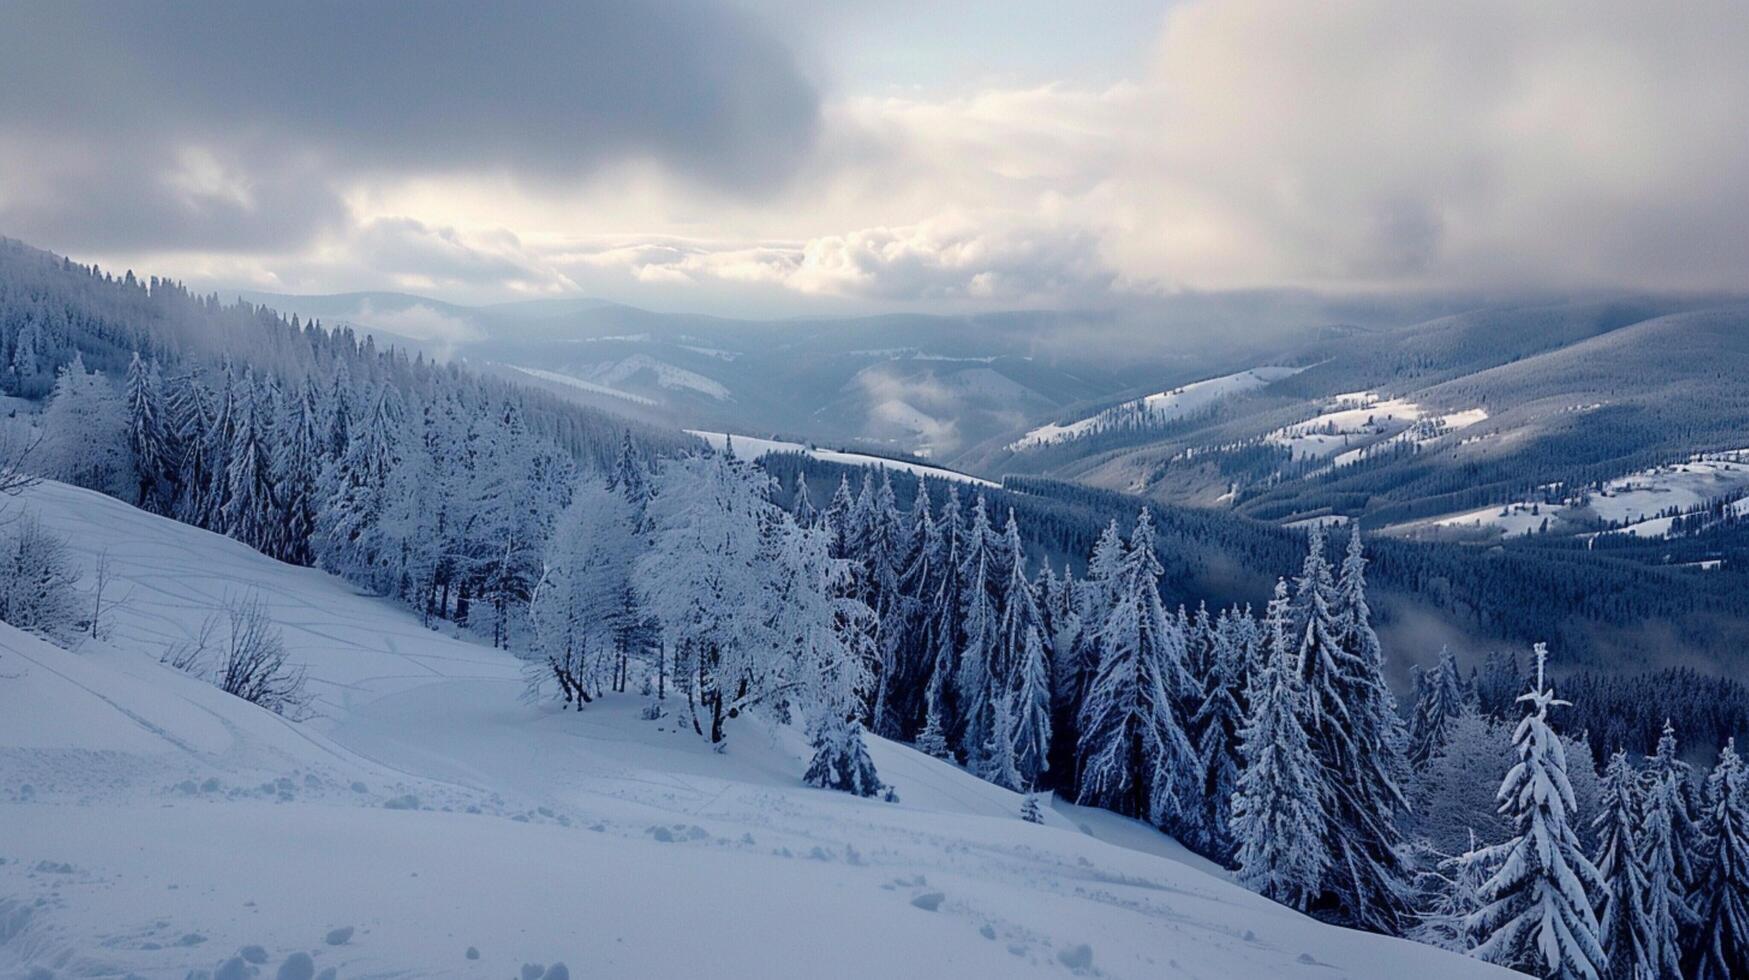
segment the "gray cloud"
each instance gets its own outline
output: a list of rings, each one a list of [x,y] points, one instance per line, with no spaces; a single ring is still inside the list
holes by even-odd
[[[362,174],[503,173],[522,181],[563,185],[610,163],[647,160],[715,190],[756,194],[782,183],[813,143],[818,115],[817,95],[786,47],[751,18],[705,0],[556,0],[486,5],[458,0],[386,4],[327,2],[248,4],[195,0],[184,3],[0,4],[0,219],[17,233],[51,232],[53,240],[81,246],[175,246],[194,240],[206,249],[249,248],[274,239],[285,245],[318,232],[340,209],[341,181]]]

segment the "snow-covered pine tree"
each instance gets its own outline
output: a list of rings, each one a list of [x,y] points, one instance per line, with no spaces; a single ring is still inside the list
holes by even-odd
[[[1154,549],[1154,533],[1150,511],[1142,509],[1113,583],[1113,601],[1100,628],[1101,653],[1097,671],[1080,711],[1081,800],[1132,815],[1147,816],[1170,833],[1191,837],[1199,811],[1196,754],[1175,707],[1188,683],[1183,664],[1183,640],[1160,602],[1157,584],[1162,569]]]
[[[840,482],[826,509],[821,515],[822,526],[826,528],[831,536],[832,556],[836,558],[852,557],[849,545],[850,523],[854,506],[854,498],[850,489],[847,474],[841,476]]]
[[[143,362],[136,350],[133,354],[127,372],[124,396],[128,447],[135,479],[132,502],[142,508],[161,514],[168,513],[175,499],[177,473],[170,422],[163,401],[156,364]]]
[[[1657,976],[1658,964],[1652,959],[1653,931],[1646,907],[1648,887],[1639,839],[1642,816],[1640,774],[1633,768],[1624,751],[1616,750],[1604,771],[1604,803],[1593,824],[1599,844],[1595,864],[1603,883],[1599,909],[1599,940],[1608,958],[1608,976],[1622,980],[1640,980]]]
[[[985,756],[985,748],[990,744],[996,695],[1004,690],[1003,677],[998,675],[1002,581],[996,578],[998,541],[988,518],[984,497],[980,494],[974,503],[973,516],[963,536],[959,576],[959,616],[962,641],[955,680],[961,725],[959,743],[970,771],[987,778],[995,761]]]
[[[795,481],[795,486],[790,511],[797,524],[804,527],[814,527],[819,522],[819,513],[812,500],[808,486],[805,472],[798,470]]]
[[[219,388],[212,406],[212,414],[205,440],[200,450],[206,475],[206,483],[198,489],[198,497],[192,524],[225,534],[225,513],[229,498],[230,455],[234,445],[239,411],[236,379],[228,362],[224,367]]]
[[[284,528],[281,553],[275,556],[295,564],[309,564],[313,559],[311,543],[316,527],[317,515],[324,504],[319,497],[319,483],[323,457],[323,444],[319,426],[318,392],[312,379],[307,379],[295,396],[287,401],[282,419],[277,428],[273,463],[274,481],[278,491]]]
[[[1191,844],[1222,861],[1231,856],[1232,846],[1229,827],[1231,802],[1243,761],[1240,751],[1240,735],[1245,719],[1238,692],[1245,684],[1243,652],[1235,648],[1227,612],[1222,613],[1216,626],[1209,627],[1210,647],[1201,683],[1200,702],[1191,722],[1202,784],[1203,814],[1199,824],[1202,835]]]
[[[919,749],[936,758],[951,760],[954,755],[949,735],[958,727],[954,681],[957,675],[963,632],[958,601],[962,590],[960,574],[964,530],[957,487],[950,486],[937,526],[941,542],[937,574],[923,611],[925,635],[922,639],[928,674],[924,695],[924,725],[916,744]]]
[[[1423,766],[1443,746],[1450,720],[1463,710],[1465,702],[1461,676],[1454,656],[1448,648],[1443,648],[1434,670],[1425,674],[1415,706],[1409,734],[1408,762],[1416,768]]]
[[[1398,780],[1400,742],[1383,713],[1390,703],[1373,653],[1364,652],[1372,631],[1365,621],[1364,584],[1356,571],[1346,572],[1340,607],[1331,609],[1333,585],[1324,555],[1323,531],[1314,526],[1294,600],[1305,726],[1320,764],[1326,802],[1326,847],[1332,859],[1324,894],[1315,905],[1340,921],[1392,935],[1400,931],[1400,919],[1407,910],[1408,885],[1396,819],[1406,807]]]
[[[177,467],[176,475],[177,497],[171,512],[177,520],[199,526],[195,519],[202,497],[211,481],[204,450],[207,444],[212,418],[211,398],[206,386],[197,373],[190,372],[173,379],[169,386],[171,394],[168,403]]]
[[[1113,590],[1124,553],[1124,546],[1117,520],[1113,518],[1099,536],[1089,557],[1087,577],[1072,587],[1069,595],[1077,628],[1067,644],[1056,646],[1053,684],[1056,718],[1053,728],[1055,749],[1052,768],[1060,785],[1078,794],[1081,790],[1080,713],[1098,668],[1100,631],[1113,600]]]
[[[1702,826],[1706,848],[1703,873],[1695,893],[1698,925],[1689,975],[1698,980],[1727,980],[1749,976],[1749,776],[1731,738],[1721,750],[1719,760],[1707,780],[1705,808]]]
[[[1036,792],[1027,792],[1024,797],[1021,810],[1021,817],[1025,822],[1040,824],[1044,822],[1041,808]]]
[[[1681,806],[1676,773],[1670,769],[1649,769],[1644,778],[1643,831],[1640,836],[1641,863],[1646,879],[1644,910],[1646,918],[1646,956],[1653,975],[1680,976],[1684,941],[1687,934],[1696,924],[1696,917],[1688,902],[1688,886],[1681,880],[1679,854],[1684,848],[1678,843],[1677,812]],[[1683,855],[1692,862],[1693,853]]]
[[[1007,789],[1021,791],[1027,784],[1022,778],[1016,765],[1014,707],[1013,696],[992,696],[989,725],[984,746],[979,755],[983,768],[978,774],[987,781]]]
[[[1051,716],[1050,665],[1038,630],[1027,630],[1023,641],[1019,661],[1014,668],[1008,696],[1009,706],[1007,711],[1011,728],[1009,739],[1020,786],[1038,786],[1049,765],[1049,751],[1052,737]]]
[[[1344,803],[1336,808],[1337,820],[1354,828],[1345,838],[1357,841],[1356,852],[1364,855],[1364,862],[1348,855],[1349,866],[1363,869],[1351,875],[1351,898],[1366,910],[1357,921],[1392,934],[1401,928],[1396,918],[1407,911],[1408,868],[1401,857],[1406,843],[1398,823],[1409,807],[1406,794],[1409,772],[1404,756],[1407,738],[1399,709],[1384,675],[1383,649],[1371,625],[1365,573],[1367,562],[1358,524],[1352,528],[1332,600],[1333,636],[1339,649],[1340,687],[1350,722],[1346,740],[1359,765],[1342,773]]]
[[[398,431],[402,423],[400,401],[393,388],[381,386],[359,431],[351,432],[343,456],[324,467],[320,492],[327,505],[318,516],[317,555],[323,568],[359,582],[379,582],[381,543],[376,535],[386,502],[385,494],[389,476],[400,460]]]
[[[225,477],[227,492],[222,518],[227,535],[271,556],[281,553],[285,526],[277,496],[269,447],[272,442],[270,392],[255,380],[252,370],[246,368],[236,395],[236,417]]]
[[[831,558],[829,537],[822,528],[803,527],[773,507],[768,537],[775,537],[772,559],[762,570],[765,578],[761,605],[776,659],[765,663],[750,662],[741,683],[740,704],[755,705],[763,698],[797,687],[809,722],[814,753],[804,778],[807,783],[870,798],[883,788],[864,742],[862,725],[855,715],[871,677],[867,669],[874,628],[873,611],[850,593],[853,569],[849,560]]]
[[[1671,783],[1671,836],[1670,841],[1671,865],[1676,881],[1684,892],[1691,888],[1698,875],[1696,853],[1700,844],[1698,827],[1694,815],[1694,784],[1692,767],[1678,756],[1678,741],[1674,726],[1666,718],[1653,756],[1647,760],[1645,772],[1647,779]]]
[[[1498,793],[1502,811],[1513,820],[1515,838],[1481,852],[1498,868],[1481,889],[1482,907],[1470,918],[1470,929],[1480,939],[1472,953],[1480,959],[1554,980],[1596,980],[1604,975],[1608,958],[1599,941],[1599,926],[1593,910],[1593,897],[1601,892],[1605,883],[1582,849],[1569,817],[1575,803],[1567,777],[1564,747],[1548,724],[1548,709],[1569,703],[1557,699],[1545,680],[1546,647],[1539,643],[1535,649],[1536,668],[1532,688],[1518,699],[1528,707],[1513,736],[1517,763],[1509,770]]]
[[[1248,697],[1250,710],[1240,734],[1240,751],[1244,762],[1231,801],[1230,829],[1236,845],[1236,879],[1244,886],[1285,905],[1303,910],[1311,899],[1320,894],[1330,858],[1325,846],[1325,800],[1319,764],[1313,755],[1304,725],[1303,698],[1292,640],[1289,633],[1290,603],[1285,582],[1278,582],[1266,616],[1266,650],[1261,669],[1251,676]]]
[[[943,540],[932,513],[930,493],[923,480],[919,478],[910,513],[906,517],[905,551],[899,564],[897,620],[890,634],[894,644],[891,676],[883,679],[884,726],[877,733],[893,739],[906,739],[921,731],[925,722],[926,706],[924,694],[930,679],[930,625],[926,616],[943,562]]]
[[[853,549],[860,555],[862,573],[857,580],[858,596],[873,613],[876,682],[865,709],[873,730],[890,732],[898,729],[897,719],[889,716],[887,701],[906,623],[906,608],[899,584],[909,543],[908,528],[899,515],[889,471],[882,467],[879,480],[869,486],[869,499]]]
[[[325,451],[326,458],[330,461],[336,461],[344,456],[351,442],[353,389],[350,375],[345,360],[339,360],[324,407],[328,420]]]

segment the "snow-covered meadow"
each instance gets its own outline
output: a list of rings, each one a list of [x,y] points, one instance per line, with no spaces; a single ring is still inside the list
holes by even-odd
[[[1398,940],[1333,928],[1248,893],[1147,825],[1056,801],[1041,827],[1019,820],[1021,797],[898,744],[870,738],[870,749],[897,803],[808,788],[798,778],[808,749],[796,731],[742,718],[721,753],[670,718],[642,721],[640,697],[610,696],[577,713],[525,701],[522,664],[508,653],[423,628],[413,614],[318,571],[281,564],[223,537],[147,514],[97,494],[47,482],[6,503],[68,538],[88,576],[105,553],[113,574],[107,638],[68,651],[0,625],[0,974],[176,976],[203,969],[220,976],[541,976],[892,976],[1505,976],[1482,963]],[[315,717],[299,724],[261,710],[157,661],[239,593],[258,595],[310,680]]]

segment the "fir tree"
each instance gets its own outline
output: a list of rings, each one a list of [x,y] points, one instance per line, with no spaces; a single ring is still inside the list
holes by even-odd
[[[322,443],[318,425],[317,392],[313,380],[306,380],[297,397],[288,402],[284,419],[278,428],[273,462],[274,480],[279,493],[284,528],[281,537],[283,545],[277,557],[295,564],[308,564],[312,561],[311,542],[316,530],[317,516],[323,505],[319,497],[319,483],[322,460]]]
[[[256,383],[252,372],[245,370],[237,397],[237,410],[225,479],[227,493],[221,516],[227,534],[257,550],[277,555],[285,528],[280,512],[268,446],[273,437],[269,424],[271,415],[266,403],[268,395]]]
[[[1037,785],[1049,766],[1049,751],[1052,737],[1051,716],[1050,668],[1038,630],[1029,630],[1022,645],[1019,663],[1014,668],[1011,690],[1008,694],[1012,752],[1021,785],[1030,786]]]
[[[819,513],[812,500],[804,472],[798,471],[796,476],[794,493],[790,512],[798,524],[804,527],[814,527],[820,519]]]
[[[962,640],[955,683],[961,723],[960,743],[971,771],[987,777],[993,763],[983,752],[990,743],[996,694],[1003,690],[998,672],[1001,608],[994,532],[990,524],[982,494],[974,502],[972,519],[963,536],[959,580],[959,629]]]
[[[1599,940],[1608,958],[1608,975],[1623,980],[1657,977],[1657,964],[1653,959],[1654,933],[1646,907],[1648,888],[1640,843],[1641,807],[1640,774],[1630,765],[1625,752],[1618,750],[1611,758],[1604,775],[1604,801],[1594,825],[1599,845],[1595,864],[1603,883],[1599,913]]]
[[[1731,739],[1727,741],[1708,780],[1703,826],[1707,849],[1704,871],[1695,894],[1698,924],[1691,974],[1697,980],[1724,980],[1749,976],[1749,777]]]
[[[1645,899],[1647,961],[1654,975],[1680,976],[1684,933],[1695,924],[1695,916],[1687,901],[1688,890],[1681,878],[1677,824],[1680,792],[1674,771],[1652,769],[1646,774],[1643,812],[1644,828],[1640,839],[1642,864],[1646,880]]]
[[[128,446],[135,476],[134,504],[156,513],[167,513],[174,502],[176,473],[169,422],[164,409],[156,365],[143,363],[136,351],[132,357],[126,375],[125,400]]]
[[[1246,887],[1276,901],[1302,910],[1322,889],[1330,858],[1325,845],[1325,800],[1317,761],[1303,725],[1303,692],[1288,630],[1289,600],[1285,582],[1278,582],[1267,614],[1266,653],[1261,669],[1252,676],[1248,696],[1250,711],[1240,735],[1240,750],[1244,763],[1232,799],[1231,831],[1236,844],[1236,879]]]
[[[1322,529],[1315,527],[1294,598],[1295,621],[1299,636],[1298,661],[1304,693],[1305,724],[1325,783],[1327,849],[1331,856],[1331,871],[1326,880],[1327,893],[1320,901],[1340,920],[1378,931],[1395,933],[1407,905],[1407,880],[1400,852],[1402,837],[1394,822],[1406,806],[1398,783],[1400,741],[1385,713],[1390,706],[1367,618],[1358,552],[1351,550],[1336,611],[1330,607],[1334,585],[1324,556]]]
[[[1595,980],[1604,974],[1608,958],[1601,945],[1591,899],[1605,887],[1600,875],[1584,853],[1569,819],[1575,804],[1566,771],[1565,751],[1548,724],[1548,709],[1564,705],[1545,684],[1546,647],[1536,645],[1536,672],[1531,690],[1519,698],[1529,709],[1513,734],[1517,762],[1507,774],[1498,793],[1502,811],[1511,817],[1517,836],[1482,853],[1499,867],[1481,889],[1482,907],[1470,918],[1470,929],[1481,939],[1472,953],[1480,959],[1548,978]]]
[[[1209,854],[1223,859],[1231,855],[1229,810],[1243,761],[1241,750],[1241,732],[1245,718],[1239,693],[1246,683],[1244,653],[1236,647],[1229,617],[1224,612],[1217,627],[1210,629],[1210,649],[1201,683],[1200,702],[1191,721],[1198,757],[1198,768],[1202,782],[1203,813],[1199,823],[1201,836],[1194,843]]]
[[[1101,659],[1080,714],[1081,800],[1125,813],[1148,816],[1170,832],[1186,833],[1197,815],[1196,756],[1174,707],[1187,682],[1183,667],[1183,642],[1161,604],[1156,584],[1162,570],[1154,550],[1154,534],[1150,512],[1142,510],[1114,582],[1114,600],[1101,627]]]
[[[1451,719],[1455,718],[1464,708],[1465,698],[1455,656],[1447,649],[1442,649],[1439,660],[1433,671],[1425,675],[1415,705],[1409,736],[1408,762],[1419,769],[1444,745]]]

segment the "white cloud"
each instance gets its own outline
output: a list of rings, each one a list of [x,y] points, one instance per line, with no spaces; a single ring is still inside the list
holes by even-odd
[[[1749,150],[1741,135],[1749,100],[1749,5],[1703,0],[1673,8],[1626,1],[1407,5],[1381,0],[1315,5],[1252,0],[1186,0],[1169,8],[1148,69],[1119,84],[983,88],[956,94],[838,94],[822,103],[817,136],[793,162],[789,180],[761,195],[734,194],[640,159],[603,163],[579,182],[529,182],[498,171],[387,170],[357,177],[342,190],[350,227],[323,218],[315,247],[255,259],[264,277],[330,285],[363,279],[471,294],[597,291],[663,305],[665,296],[725,297],[731,313],[796,300],[861,308],[1094,304],[1116,295],[1169,291],[1301,287],[1338,292],[1612,287],[1741,290],[1749,256]],[[254,156],[182,159],[180,191],[221,209],[271,211],[276,196],[235,169]]]

